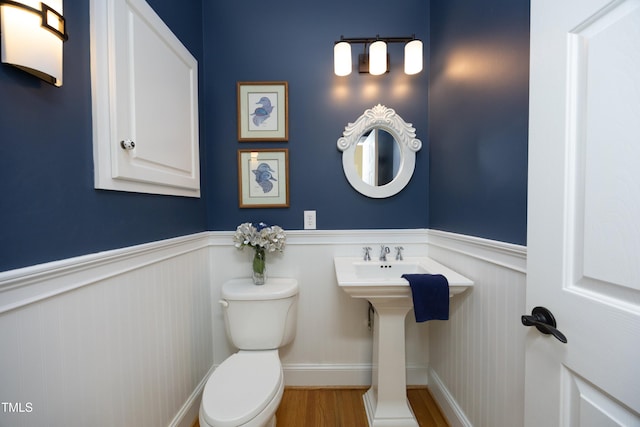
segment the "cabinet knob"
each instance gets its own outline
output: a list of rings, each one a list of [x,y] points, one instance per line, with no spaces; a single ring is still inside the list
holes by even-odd
[[[121,140],[120,145],[121,147],[126,150],[133,150],[135,147],[135,143],[133,140],[127,139],[122,141]]]

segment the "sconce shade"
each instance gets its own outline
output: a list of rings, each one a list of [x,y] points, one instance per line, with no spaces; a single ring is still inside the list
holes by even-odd
[[[351,45],[346,42],[339,42],[334,45],[334,73],[338,76],[344,76],[349,75],[352,71]]]
[[[405,45],[404,52],[404,66],[405,74],[411,75],[416,74],[422,71],[423,67],[423,43],[419,40],[413,40]]]
[[[370,45],[369,50],[369,73],[373,75],[380,75],[386,73],[387,69],[387,44],[383,41],[376,41]]]
[[[67,38],[64,19],[62,15],[62,0],[49,0],[48,5],[34,0],[10,1],[0,0],[0,15],[1,61],[19,68],[43,80],[56,86],[62,86],[63,43]]]

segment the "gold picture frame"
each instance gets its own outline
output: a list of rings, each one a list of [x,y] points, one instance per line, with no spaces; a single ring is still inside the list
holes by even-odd
[[[240,149],[237,154],[238,166],[239,208],[272,208],[289,207],[288,149],[278,148],[276,149]]]
[[[237,112],[238,140],[242,142],[271,141],[288,141],[288,81],[273,81],[271,82],[237,82]]]

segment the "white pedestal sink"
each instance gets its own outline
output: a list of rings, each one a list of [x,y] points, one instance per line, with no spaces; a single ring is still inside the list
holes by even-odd
[[[406,393],[405,329],[404,327],[406,314],[413,308],[412,294],[408,282],[400,277],[403,274],[442,274],[447,278],[451,296],[462,292],[473,285],[472,281],[427,257],[407,257],[402,261],[365,261],[356,257],[335,257],[334,262],[338,284],[342,289],[354,298],[365,298],[374,306],[377,316],[374,326],[372,386],[364,395],[365,407],[370,427],[419,427],[409,404]]]

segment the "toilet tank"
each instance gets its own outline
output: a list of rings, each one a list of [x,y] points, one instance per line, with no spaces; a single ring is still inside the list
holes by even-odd
[[[240,350],[265,350],[276,349],[290,343],[295,336],[297,320],[298,286],[296,279],[284,278],[269,278],[264,285],[255,285],[251,278],[232,279],[223,284],[221,293],[223,310],[227,333],[233,344]]]

